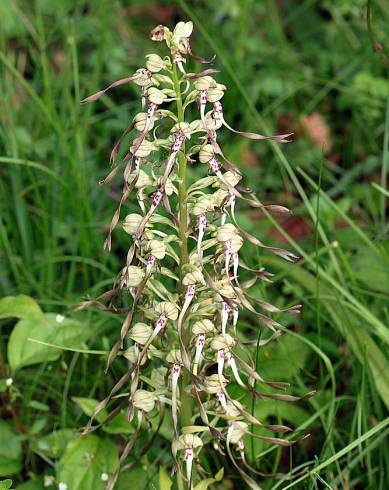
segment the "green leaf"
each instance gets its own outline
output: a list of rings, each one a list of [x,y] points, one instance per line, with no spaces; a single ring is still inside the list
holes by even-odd
[[[16,296],[10,296],[0,299],[0,319],[5,318],[11,317],[15,317],[21,319],[25,319],[40,318],[44,315],[38,304],[31,297],[24,295],[20,295]]]
[[[0,476],[8,476],[19,473],[22,468],[22,447],[21,443],[22,437],[14,434],[10,427],[4,421],[0,420]]]
[[[105,474],[112,475],[117,469],[119,462],[116,446],[110,439],[105,438],[101,438],[93,434],[82,436],[69,443],[65,453],[59,463],[59,468],[56,481],[65,483],[70,490],[103,490],[105,485],[102,475]]]
[[[113,434],[119,434],[123,433],[130,434],[136,431],[134,427],[128,420],[125,412],[121,411],[110,421],[101,428],[108,433]],[[78,397],[72,397],[72,400],[78,404],[81,409],[87,416],[91,416],[95,408],[99,402],[95,399]],[[107,417],[108,413],[106,410],[102,410],[96,417],[96,421],[101,422]]]
[[[20,320],[14,328],[11,334],[8,345],[8,358],[11,369],[14,371],[23,367],[43,362],[53,361],[59,358],[61,354],[61,349],[47,346],[32,341],[27,339],[34,339],[39,341],[53,344],[64,347],[79,347],[80,343],[86,340],[90,334],[90,328],[73,319],[66,318],[59,322],[56,314],[44,314],[40,319],[28,319]]]
[[[259,370],[263,377],[269,379],[287,379],[289,380],[303,368],[307,360],[309,353],[309,348],[296,337],[282,336],[275,341],[261,348],[261,358]]]
[[[76,438],[76,433],[69,429],[61,429],[45,435],[34,441],[32,445],[32,450],[37,453],[43,454],[51,458],[56,459],[60,458],[64,453],[69,442]]]
[[[36,400],[31,400],[28,405],[30,407],[36,410],[45,412],[49,411],[49,406],[43,403]]]
[[[161,466],[160,465],[159,476],[159,484],[160,490],[170,490],[172,486],[172,481],[168,475],[165,469]]]
[[[389,264],[381,257],[370,248],[365,247],[358,250],[353,260],[353,270],[358,280],[366,284],[370,289],[374,290],[389,291]],[[383,253],[388,253],[389,249],[389,242],[387,242],[381,246]]]
[[[8,479],[6,480],[4,480],[0,481],[0,490],[7,490],[11,488],[12,484],[12,480]]]
[[[224,468],[222,467],[216,474],[213,478],[208,478],[202,481],[198,484],[196,486],[194,490],[207,490],[209,486],[210,485],[214,483],[218,482],[222,480],[224,475]]]
[[[45,490],[44,481],[40,478],[32,480],[33,479],[31,479],[17,486],[17,490]]]

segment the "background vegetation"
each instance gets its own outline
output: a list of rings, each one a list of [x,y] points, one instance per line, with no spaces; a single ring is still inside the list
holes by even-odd
[[[97,105],[81,107],[78,100],[143,65],[144,55],[159,48],[149,41],[146,33],[158,23],[172,26],[179,20],[191,19],[195,24],[194,51],[206,57],[217,53],[218,80],[229,87],[223,101],[228,120],[247,130],[295,132],[295,143],[281,147],[269,142],[254,144],[229,135],[222,141],[226,153],[242,167],[248,185],[255,189],[262,201],[287,205],[295,215],[279,222],[247,209],[238,210],[246,229],[268,242],[286,244],[303,258],[294,266],[266,254],[244,257],[253,267],[264,266],[275,273],[274,283],[256,292],[279,305],[297,300],[304,303],[301,318],[284,323],[289,333],[273,344],[252,353],[264,376],[290,381],[293,394],[317,389],[317,396],[296,405],[259,400],[254,408],[259,418],[287,423],[312,436],[290,449],[247,440],[246,447],[250,463],[264,473],[286,473],[281,479],[259,479],[263,488],[388,489],[389,481],[388,419],[389,393],[388,331],[389,253],[386,186],[388,165],[389,107],[388,69],[379,53],[374,53],[366,24],[366,2],[362,0],[220,0],[216,2],[87,0],[1,0],[0,5],[1,126],[0,133],[0,285],[2,296],[29,295],[13,300],[0,300],[1,335],[0,354],[0,477],[11,477],[14,488],[28,490],[42,489],[44,484],[72,481],[69,490],[103,489],[105,475],[116,467],[119,448],[132,428],[122,413],[105,428],[81,440],[76,431],[85,424],[95,402],[104,396],[125,367],[118,362],[108,376],[102,375],[106,354],[120,327],[120,318],[103,312],[73,313],[74,306],[85,295],[95,296],[111,285],[124,260],[126,234],[116,231],[114,252],[106,255],[101,248],[120,188],[99,188],[98,181],[107,173],[108,151],[139,106],[133,85],[119,88]],[[167,475],[158,472],[159,465],[169,465],[169,428],[166,424],[145,456],[138,450],[130,457],[135,467],[120,479],[118,488],[162,488]],[[382,45],[381,54],[388,52],[389,1],[377,0],[372,9],[372,34]],[[218,488],[232,489],[243,486],[227,459],[204,451],[204,464],[212,475],[224,466],[225,480]],[[241,333],[252,340],[262,335],[252,317],[246,316]],[[291,481],[287,475],[292,468],[309,470]],[[51,347],[28,339],[61,346]]]

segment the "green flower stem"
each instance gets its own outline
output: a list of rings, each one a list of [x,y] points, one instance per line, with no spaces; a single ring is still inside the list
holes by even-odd
[[[189,262],[188,251],[188,240],[187,236],[188,232],[187,194],[186,183],[186,166],[185,147],[184,144],[178,154],[178,163],[179,187],[178,191],[179,209],[179,227],[180,249],[180,275],[182,280],[183,272],[183,266]],[[189,372],[184,371],[181,386],[181,418],[183,426],[191,425],[192,407],[192,403],[190,395],[183,389],[190,384]],[[177,110],[178,122],[184,122],[184,114],[181,91],[176,64],[173,64],[173,76],[174,88],[177,99]],[[189,330],[184,328],[183,333],[183,342],[187,348],[189,341]]]

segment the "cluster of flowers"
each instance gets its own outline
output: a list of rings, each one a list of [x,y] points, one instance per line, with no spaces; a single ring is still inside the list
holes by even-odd
[[[243,468],[253,470],[245,459],[244,436],[249,434],[278,444],[291,444],[279,438],[255,435],[249,430],[252,424],[278,432],[291,430],[283,425],[264,425],[227,392],[229,383],[236,383],[257,397],[256,383],[265,383],[277,389],[285,388],[284,384],[265,381],[255,370],[252,362],[236,354],[236,347],[242,348],[237,332],[240,312],[246,308],[273,332],[263,344],[280,335],[278,322],[257,311],[255,306],[272,313],[285,311],[250,296],[247,290],[259,279],[270,280],[266,270],[252,270],[238,256],[245,239],[293,262],[297,257],[285,250],[266,246],[239,226],[235,216],[235,203],[239,198],[252,206],[287,213],[282,206],[263,206],[248,189],[241,187],[241,173],[225,156],[217,141],[217,131],[223,127],[250,139],[266,139],[262,135],[233,130],[225,121],[221,102],[226,88],[211,77],[217,70],[208,69],[196,74],[185,72],[187,57],[209,64],[192,53],[189,40],[193,27],[191,22],[179,22],[172,33],[167,27],[159,26],[151,32],[152,40],[166,42],[171,54],[163,58],[154,53],[146,56],[146,67],[137,70],[133,76],[118,81],[81,102],[88,103],[98,99],[110,88],[131,81],[141,88],[142,111],[135,116],[123,136],[133,131],[137,133],[121,163],[116,163],[122,139],[115,146],[110,154],[113,168],[104,183],[111,181],[124,166],[124,183],[122,196],[111,223],[105,246],[110,251],[112,233],[120,220],[121,209],[132,191],[136,191],[140,210],[127,215],[122,222],[123,229],[131,238],[126,263],[118,277],[113,290],[103,294],[97,301],[107,300],[110,304],[125,292],[131,294],[131,307],[114,309],[127,312],[119,337],[108,358],[107,369],[120,352],[131,364],[108,396],[95,410],[94,417],[110,403],[115,395],[129,383],[128,409],[129,419],[137,416],[137,429],[119,458],[122,466],[133,447],[143,423],[158,414],[165,414],[161,406],[170,405],[174,435],[172,444],[173,466],[192,489],[192,465],[197,462],[197,475],[205,474],[198,461],[198,454],[204,445],[212,442],[215,449],[222,452],[225,447],[233,464],[251,488],[259,487]],[[203,167],[207,175],[186,188],[182,168],[187,162]],[[192,408],[189,421],[180,420],[180,412],[188,401]],[[199,116],[190,123],[184,120],[185,111],[192,106]],[[240,284],[239,273],[241,269],[253,274],[253,279]],[[281,143],[288,142],[289,134],[269,137]],[[296,397],[267,393],[272,397],[291,401]],[[177,113],[165,107],[173,100],[177,106]],[[107,488],[114,488],[118,472],[109,481]],[[109,417],[114,416],[122,406],[118,404]],[[92,421],[85,430],[93,430]],[[186,472],[182,468],[182,461],[186,462]],[[298,305],[288,311],[298,311]]]

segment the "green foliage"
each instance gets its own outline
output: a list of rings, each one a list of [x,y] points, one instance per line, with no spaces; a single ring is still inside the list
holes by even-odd
[[[15,371],[23,367],[44,362],[53,361],[59,358],[61,354],[61,348],[68,348],[77,347],[90,336],[90,329],[86,326],[76,320],[65,318],[59,322],[57,316],[49,313],[38,319],[30,319],[20,320],[15,326],[11,334],[8,344],[8,357],[11,370]],[[56,346],[52,348],[49,344]]]
[[[65,452],[59,461],[57,481],[65,483],[70,488],[76,490],[104,490],[104,474],[112,474],[116,469],[119,462],[116,445],[109,439],[99,437],[95,435],[88,435],[79,437],[69,443]]]
[[[11,427],[5,422],[0,420],[0,476],[6,476],[18,474],[22,468],[22,437],[14,433]]]

